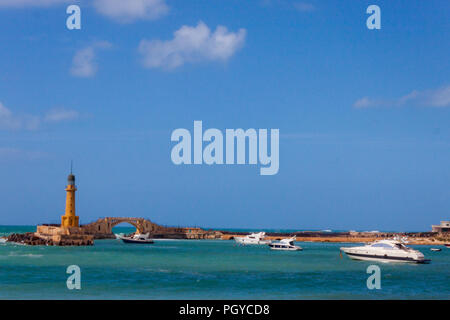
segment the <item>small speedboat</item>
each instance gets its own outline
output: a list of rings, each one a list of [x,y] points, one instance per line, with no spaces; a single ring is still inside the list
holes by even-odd
[[[432,260],[425,259],[423,254],[419,251],[408,247],[403,243],[397,240],[380,240],[364,246],[352,247],[343,247],[339,249],[346,253],[351,259],[360,260],[391,262],[400,262],[423,263],[427,263]]]
[[[116,236],[117,238],[122,240],[125,243],[146,244],[150,244],[154,243],[153,239],[151,238],[149,233],[143,234],[136,233],[131,237],[122,236],[120,235]]]
[[[450,248],[450,243],[447,243],[443,245],[446,246],[444,247]]]
[[[278,242],[274,242],[269,244],[269,246],[271,249],[272,250],[276,250],[295,251],[299,251],[303,250],[301,247],[294,245],[294,241],[297,239],[294,237],[290,238],[283,239]]]
[[[439,248],[430,248],[431,251],[438,252],[442,250]]]
[[[242,237],[236,237],[234,238],[237,243],[245,245],[266,245],[271,243],[271,241],[269,240],[264,240],[265,236],[265,232],[260,232],[258,233],[253,233],[249,235]]]

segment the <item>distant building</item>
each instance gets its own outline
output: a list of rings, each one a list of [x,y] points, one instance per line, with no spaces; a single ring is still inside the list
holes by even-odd
[[[441,221],[440,225],[432,225],[432,232],[442,233],[446,233],[450,232],[450,221]]]

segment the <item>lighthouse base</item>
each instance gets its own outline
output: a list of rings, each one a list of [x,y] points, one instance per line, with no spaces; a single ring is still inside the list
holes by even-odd
[[[49,245],[66,246],[86,246],[94,244],[94,237],[85,233],[83,229],[79,227],[64,227],[54,226],[42,225],[37,227],[37,231],[34,234],[36,237],[48,242]]]

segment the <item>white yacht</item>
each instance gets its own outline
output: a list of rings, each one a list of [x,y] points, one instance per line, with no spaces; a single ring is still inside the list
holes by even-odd
[[[304,250],[299,246],[294,245],[294,241],[296,240],[296,237],[291,237],[293,238],[289,238],[283,239],[278,242],[274,242],[269,244],[269,246],[271,249],[272,250],[278,250],[293,251],[297,251]]]
[[[120,235],[116,235],[117,238],[122,240],[123,242],[128,243],[146,244],[150,244],[154,243],[153,239],[151,238],[149,233],[143,234],[135,233],[132,237],[128,237]]]
[[[260,232],[258,233],[253,233],[249,235],[242,237],[236,237],[234,238],[237,243],[245,245],[249,244],[250,245],[266,245],[271,243],[271,241],[269,240],[264,240],[265,234],[265,232]]]
[[[383,261],[386,262],[401,262],[424,263],[430,262],[432,260],[425,259],[423,254],[419,251],[413,249],[406,246],[401,242],[397,240],[380,240],[364,246],[352,247],[343,247],[339,249],[346,253],[350,258],[358,260]]]

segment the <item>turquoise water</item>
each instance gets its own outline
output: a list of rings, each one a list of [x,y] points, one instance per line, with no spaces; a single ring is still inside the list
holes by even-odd
[[[369,290],[366,286],[367,277],[366,268],[373,263],[351,260],[346,257],[340,258],[339,251],[340,244],[299,242],[305,250],[300,252],[277,252],[263,246],[236,246],[233,241],[208,240],[167,240],[157,241],[152,245],[132,245],[113,240],[96,240],[94,247],[34,247],[11,244],[0,244],[0,299],[450,299],[450,249],[442,247],[442,252],[431,252],[428,246],[412,246],[422,252],[433,261],[429,265],[395,264],[378,263],[381,269],[381,290]],[[66,267],[74,264],[81,268],[81,290],[68,290],[66,286]],[[34,231],[34,227],[0,227],[0,235],[16,232]],[[134,229],[124,229],[119,232],[130,232]]]

